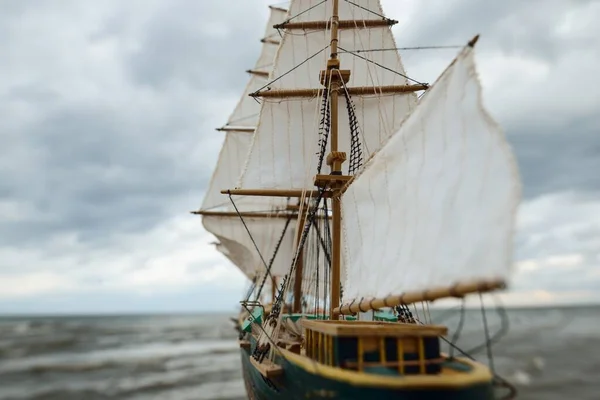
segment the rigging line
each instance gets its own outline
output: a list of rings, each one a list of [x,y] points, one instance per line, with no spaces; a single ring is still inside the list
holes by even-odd
[[[506,310],[502,306],[497,296],[494,296],[495,301],[496,305],[496,311],[499,316],[501,320],[501,325],[499,330],[491,337],[489,341],[489,345],[492,346],[502,338],[508,332],[510,323]],[[477,353],[488,345],[487,340],[486,342],[468,350],[468,353],[473,354]]]
[[[321,188],[319,191],[319,195],[314,201],[314,207],[308,210],[308,215],[300,236],[300,240],[298,244],[292,261],[290,271],[290,275],[295,272],[298,262],[300,255],[304,249],[304,245],[305,245],[312,222],[314,219],[320,203],[325,193],[325,189]],[[288,285],[290,285],[291,279],[288,281]],[[289,286],[286,287],[289,289]]]
[[[492,375],[495,380],[500,383],[503,387],[508,389],[509,391],[508,395],[499,400],[511,400],[515,398],[518,391],[512,384],[497,374],[492,370]],[[444,336],[440,336],[440,339],[447,343],[450,347],[454,348],[464,356],[473,361],[477,361],[470,353],[470,351],[466,351],[461,348],[451,341]],[[500,308],[505,315],[506,311],[501,307],[500,301],[495,297],[496,302],[497,306],[497,311],[500,312]],[[418,321],[421,325],[425,325],[422,322]],[[491,341],[495,340],[493,338]],[[508,319],[505,320],[508,322]]]
[[[495,373],[494,362],[492,348],[490,340],[488,323],[487,322],[487,318],[484,304],[483,299],[481,292],[480,291],[479,295],[481,306],[481,310],[484,327],[484,329],[486,340],[486,344],[488,360],[491,370],[493,374]]]
[[[339,47],[339,49],[345,52],[353,55],[382,68],[390,72],[394,73],[407,79],[417,84],[421,85],[430,86],[426,83],[420,82],[414,79],[410,78],[410,77],[392,69],[388,67],[382,65],[378,63],[360,55],[354,52]]]
[[[386,17],[383,15],[377,13],[365,7],[353,2],[349,0],[343,0],[350,4],[362,9],[373,14],[382,18],[387,21],[391,21],[391,19]]]
[[[440,49],[452,49],[461,48],[465,46],[449,45],[443,45],[439,46],[420,46],[406,47],[386,48],[368,49],[364,49],[348,51],[342,51],[338,53],[354,52],[355,53],[379,52],[388,51],[411,50],[417,50]]]
[[[273,345],[274,349],[278,351],[282,356],[284,356],[283,354],[276,344],[273,340],[265,330],[262,325],[257,323],[256,325],[259,327],[264,334],[264,335]],[[249,309],[246,304],[242,304],[242,308],[243,306],[249,314],[252,315],[251,311]]]
[[[283,25],[311,10],[327,2],[327,0],[323,0],[319,3],[318,3],[311,7],[289,18],[282,23],[277,25],[279,26]],[[278,29],[280,28],[275,28]]]
[[[509,389],[511,393],[506,397],[501,400],[514,399],[517,392],[516,388],[511,384],[503,378],[492,371],[492,374],[495,379]],[[466,351],[463,350],[458,346],[446,338],[442,336],[439,337],[450,346],[454,348],[459,352],[465,357],[473,361],[478,361]]]
[[[291,69],[273,80],[268,83],[254,92],[250,94],[250,96],[257,95],[257,93],[266,88],[270,85],[282,78],[312,59],[331,46],[329,44],[303,61],[299,64],[295,66]]]
[[[327,244],[328,244],[327,251],[330,255],[332,250],[331,235],[330,225],[328,215],[328,203],[325,199],[323,208],[325,217],[323,221],[324,228],[326,237],[328,239]],[[324,314],[327,310],[327,307],[329,303],[329,310],[331,307],[331,297],[329,292],[325,290],[324,295]],[[328,268],[325,268],[326,277],[325,280],[326,287],[330,286],[331,267],[331,263],[329,263]],[[340,303],[342,299],[342,292],[343,292],[341,288],[342,284],[340,279]]]
[[[285,236],[287,232],[287,230],[294,215],[290,214],[283,229],[283,231],[277,243],[272,256],[270,260],[268,265],[266,274],[264,276],[256,296],[257,301],[258,300],[268,276],[272,276],[270,272],[282,243]]]
[[[246,301],[248,301],[248,300],[256,288],[256,285],[258,276],[256,274],[255,276],[252,280],[251,286],[250,286],[246,296]]]
[[[325,240],[321,234],[320,229],[315,219],[313,222],[313,227],[314,225],[317,234],[317,238],[323,250],[329,264],[331,264],[331,257],[328,251],[328,246]]]
[[[243,217],[237,207],[233,199],[230,191],[228,189],[228,194],[229,198],[239,217],[249,236],[257,252],[267,271],[268,276],[272,277],[268,268],[267,264],[254,239],[248,227],[245,222]]]
[[[453,343],[457,342],[462,331],[464,323],[465,311],[465,300],[463,297],[462,302],[461,308],[460,319],[458,325],[451,339]],[[451,360],[454,359],[454,347],[450,347],[449,357]]]

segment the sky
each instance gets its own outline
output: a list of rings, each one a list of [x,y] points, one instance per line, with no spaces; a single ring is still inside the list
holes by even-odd
[[[242,92],[248,76],[243,72],[254,65],[267,16],[266,0],[197,1],[193,0],[19,0],[0,3],[0,313],[87,313],[203,311],[234,310],[247,284],[241,273],[214,250],[212,236],[203,230],[199,217],[188,214],[199,207],[224,136],[213,128],[223,125]],[[503,296],[506,305],[542,305],[600,302],[600,78],[597,72],[600,65],[600,1],[572,0],[487,1],[473,0],[383,0],[384,11],[399,22],[393,29],[398,46],[463,45],[478,32],[477,60],[487,108],[504,129],[518,159],[524,187],[515,241],[515,270],[510,292]],[[407,74],[418,80],[432,83],[457,53],[457,49],[402,52]]]

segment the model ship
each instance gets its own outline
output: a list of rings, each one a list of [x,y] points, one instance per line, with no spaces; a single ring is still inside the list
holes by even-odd
[[[491,366],[440,351],[448,329],[430,322],[426,305],[441,298],[466,298],[506,288],[511,274],[513,228],[520,195],[520,181],[515,160],[503,134],[483,106],[473,55],[477,37],[468,42],[432,86],[406,75],[390,28],[397,22],[385,17],[378,0],[293,0],[287,12],[272,7],[261,56],[241,101],[224,129],[226,138],[201,210],[204,226],[219,239],[217,247],[254,282],[241,303],[240,345],[244,377],[249,399],[337,398],[342,399],[493,399],[498,379]],[[271,287],[271,296],[265,300],[265,287]]]

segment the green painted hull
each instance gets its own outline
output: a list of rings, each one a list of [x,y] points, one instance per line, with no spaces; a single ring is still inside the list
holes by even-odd
[[[435,400],[494,400],[493,389],[491,383],[459,389],[439,389],[419,390],[376,388],[355,386],[350,384],[329,379],[310,373],[299,367],[283,359],[278,361],[284,370],[283,376],[267,381],[250,362],[251,349],[241,349],[242,367],[245,384],[249,399],[254,400],[274,400],[279,399],[283,400],[302,399],[370,399]]]

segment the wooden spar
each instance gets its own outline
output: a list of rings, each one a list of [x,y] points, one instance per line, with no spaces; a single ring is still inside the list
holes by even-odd
[[[319,190],[281,189],[232,189],[230,190],[221,190],[220,194],[227,194],[243,196],[252,196],[275,197],[292,197],[301,198],[305,196],[308,197],[319,197]],[[331,195],[326,192],[322,197],[328,197]]]
[[[296,264],[294,279],[294,292],[293,313],[302,313],[302,289],[303,269],[304,261],[303,254],[303,250],[299,254]],[[299,234],[297,235],[296,248],[299,246],[306,221],[308,204],[304,204],[301,213],[298,224],[299,230]]]
[[[397,305],[405,305],[424,301],[431,302],[439,299],[451,297],[463,297],[468,294],[489,292],[506,288],[506,282],[503,280],[484,280],[480,281],[461,283],[451,286],[434,288],[429,290],[407,292],[401,295],[389,296],[384,298],[366,299],[359,302],[355,302],[339,307],[336,311],[343,315],[350,315],[359,312],[365,312],[370,310],[374,310],[386,307],[393,307]]]
[[[338,314],[333,310],[339,308],[340,296],[340,276],[341,254],[341,200],[338,194],[333,197],[332,202],[333,219],[332,230],[331,282],[330,295],[330,320],[336,319]],[[331,127],[330,132],[331,136],[331,153],[332,157],[327,157],[331,162],[331,173],[335,175],[341,174],[341,164],[345,158],[335,156],[338,151],[338,90],[341,85],[339,79],[332,80],[330,83],[331,109]],[[330,77],[336,76],[341,79],[339,68],[340,64],[337,53],[338,45],[339,9],[339,0],[333,0],[333,11],[331,21],[331,40],[330,44],[331,52],[330,58],[327,66],[330,71]]]
[[[278,11],[286,13],[288,12],[288,10],[284,8],[273,5],[268,5],[269,9],[276,11]]]
[[[260,42],[264,43],[278,45],[280,44],[280,41],[278,40],[268,38],[264,38],[260,40],[262,41]]]
[[[390,19],[377,19],[355,20],[339,20],[339,16],[335,23],[336,27],[334,28],[333,16],[330,21],[317,21],[295,22],[286,22],[272,26],[276,29],[299,30],[327,30],[331,29],[332,33],[335,28],[337,36],[337,29],[357,29],[368,28],[387,27],[392,26],[398,23],[398,21]]]
[[[254,133],[255,129],[254,127],[238,127],[232,126],[234,127],[227,126],[225,126],[220,128],[216,128],[217,131],[226,132],[237,132]]]
[[[234,217],[240,218],[238,217],[261,218],[281,218],[286,219],[291,216],[295,216],[298,214],[292,211],[292,213],[284,211],[259,212],[244,212],[236,213],[238,212],[220,211],[206,211],[200,210],[198,211],[191,211],[191,214],[206,216]]]
[[[417,91],[427,90],[429,86],[425,84],[413,84],[410,85],[369,86],[353,87],[346,88],[350,96],[351,95],[362,96],[404,93],[411,93]],[[249,94],[252,97],[275,98],[291,98],[312,97],[316,97],[320,95],[324,89],[277,89],[273,90],[264,90]],[[335,89],[332,88],[332,93],[337,93],[344,89],[340,87]]]
[[[268,71],[264,71],[250,69],[245,71],[250,74],[259,76],[266,77],[268,78],[269,74],[269,72]]]

